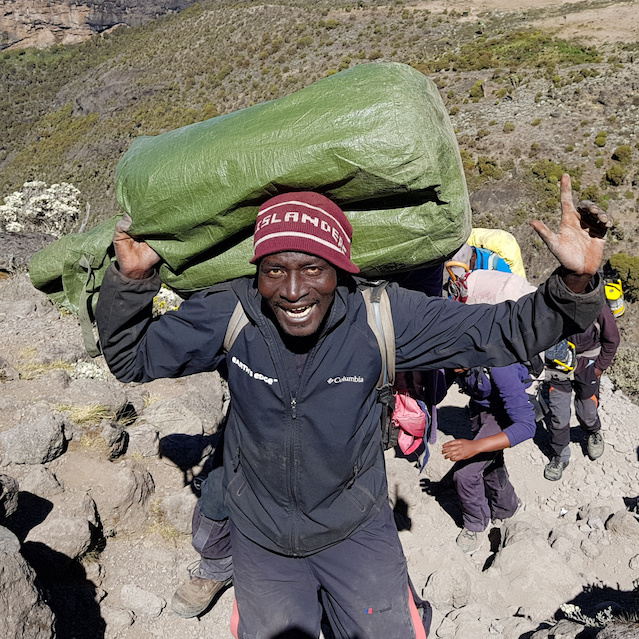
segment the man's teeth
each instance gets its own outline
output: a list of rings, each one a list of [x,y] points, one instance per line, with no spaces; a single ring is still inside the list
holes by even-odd
[[[307,316],[310,312],[312,308],[312,305],[301,308],[295,309],[289,309],[285,310],[286,314],[297,319]]]

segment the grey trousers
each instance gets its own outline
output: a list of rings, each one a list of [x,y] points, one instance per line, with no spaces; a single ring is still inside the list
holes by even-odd
[[[552,376],[549,381],[545,382],[548,386],[548,404],[550,412],[550,420],[549,431],[551,439],[550,444],[554,455],[560,457],[564,461],[568,461],[570,454],[570,427],[572,390],[575,390],[575,414],[581,427],[586,433],[590,434],[600,431],[601,425],[598,410],[600,386],[599,380],[596,376],[593,364],[588,365],[588,360],[580,359],[573,380],[557,375]]]
[[[218,520],[212,520],[204,515],[198,502],[195,507],[192,522],[192,544],[201,556],[198,571],[198,576],[219,581],[225,581],[233,576],[233,568],[232,549],[229,523],[228,519]]]

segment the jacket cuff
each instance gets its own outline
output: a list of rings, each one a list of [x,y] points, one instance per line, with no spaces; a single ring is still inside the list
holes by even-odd
[[[114,277],[122,284],[126,285],[127,289],[139,292],[156,291],[160,289],[162,282],[158,272],[156,270],[150,277],[143,279],[138,279],[130,278],[122,274],[117,267],[116,263],[112,263],[105,275],[109,274],[110,277]]]
[[[567,287],[560,275],[561,269],[557,269],[547,281],[546,290],[554,304],[563,315],[570,319],[582,330],[587,329],[598,317],[605,302],[605,292],[600,273],[596,273],[591,280],[588,289],[582,293],[576,293]]]

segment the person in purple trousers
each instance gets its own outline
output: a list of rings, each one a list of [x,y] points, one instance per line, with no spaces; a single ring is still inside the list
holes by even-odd
[[[455,369],[456,381],[462,392],[470,396],[471,429],[475,434],[474,439],[458,439],[445,443],[442,450],[445,457],[455,461],[453,479],[461,507],[463,519],[463,528],[456,540],[459,547],[468,555],[480,549],[485,538],[484,532],[491,520],[501,520],[509,518],[524,508],[523,502],[519,500],[511,483],[504,462],[503,449],[511,447],[533,437],[536,429],[535,412],[526,389],[530,382],[529,372],[524,364],[516,363],[504,367],[461,369]]]

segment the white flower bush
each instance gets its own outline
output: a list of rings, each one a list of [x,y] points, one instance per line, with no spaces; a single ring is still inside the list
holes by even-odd
[[[32,181],[24,183],[21,189],[5,197],[4,204],[0,206],[0,224],[7,232],[25,232],[34,231],[47,233],[57,238],[70,230],[73,224],[77,221],[80,209],[80,191],[70,183],[57,183],[50,186],[41,181]]]
[[[86,362],[80,361],[75,364],[74,369],[70,376],[73,379],[97,379],[106,381],[110,377],[109,373],[93,362]]]

